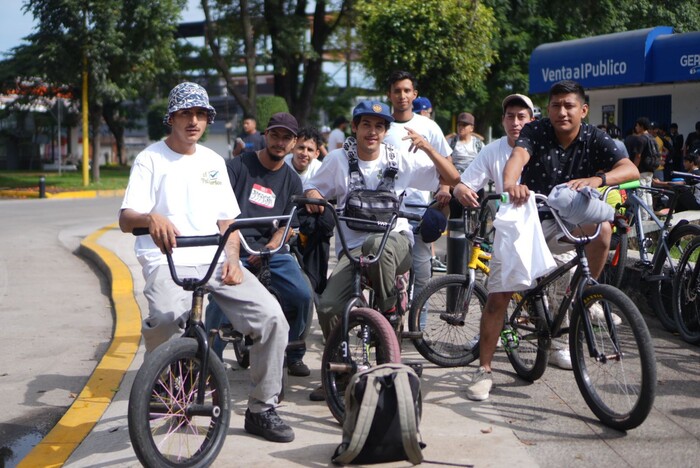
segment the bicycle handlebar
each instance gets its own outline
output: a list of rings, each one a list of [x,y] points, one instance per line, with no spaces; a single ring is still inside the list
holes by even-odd
[[[337,229],[338,234],[343,252],[350,261],[356,264],[372,265],[377,262],[383,253],[386,243],[394,225],[399,217],[419,221],[423,218],[419,215],[402,211],[393,214],[389,222],[353,218],[339,215],[335,208],[326,199],[292,196],[292,202],[298,205],[313,205],[322,206],[330,210],[338,227],[340,221],[349,221],[384,227],[384,231],[381,242],[377,250],[377,254],[368,258],[358,257],[352,257],[350,249],[347,244],[344,233],[342,229]]]
[[[541,194],[535,194],[536,200],[549,208],[551,213],[553,216],[555,221],[568,240],[576,244],[585,244],[596,238],[600,233],[602,223],[597,224],[595,232],[591,235],[586,235],[578,237],[573,235],[569,230],[557,211],[557,210],[551,208],[548,203],[548,196]]]
[[[670,174],[674,177],[677,177],[687,179],[691,179],[700,182],[700,175],[693,174],[684,172],[674,171]]]
[[[213,273],[230,235],[237,230],[249,228],[262,227],[269,225],[276,229],[279,225],[280,220],[287,220],[286,224],[283,239],[287,238],[291,224],[291,220],[297,208],[293,207],[292,212],[288,215],[236,219],[226,230],[223,234],[216,234],[200,236],[176,236],[176,248],[214,246],[218,247],[213,257],[210,265],[204,277],[200,279],[181,279],[177,275],[171,253],[167,251],[165,254],[173,281],[179,286],[184,287],[187,280],[189,280],[187,287],[198,287],[207,283]],[[277,248],[265,251],[255,251],[245,241],[243,237],[239,236],[242,246],[252,255],[272,255],[278,252],[286,244],[282,242]],[[131,232],[136,236],[151,234],[148,228],[136,228]]]

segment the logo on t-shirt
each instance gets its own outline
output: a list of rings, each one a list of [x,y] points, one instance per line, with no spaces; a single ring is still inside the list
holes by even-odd
[[[274,208],[275,202],[276,197],[272,190],[272,189],[264,187],[258,184],[254,184],[252,188],[249,200],[252,203],[270,209]]]
[[[219,177],[219,170],[210,170],[212,171],[207,171],[203,173],[201,179],[202,183],[209,185],[221,185],[221,181]]]

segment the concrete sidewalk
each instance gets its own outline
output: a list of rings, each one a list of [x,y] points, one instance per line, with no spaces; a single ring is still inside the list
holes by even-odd
[[[519,467],[538,466],[489,402],[475,403],[464,398],[465,368],[443,369],[426,363],[422,380],[423,402],[422,436],[427,446],[424,452],[425,464],[449,466],[505,466],[517,459]],[[225,356],[234,367],[229,376],[234,401],[229,436],[214,466],[328,466],[335,447],[340,443],[342,431],[324,403],[315,403],[308,400],[309,392],[320,384],[321,333],[316,324],[309,341],[306,362],[312,369],[312,375],[306,378],[290,377],[285,399],[278,411],[294,428],[297,438],[290,444],[271,443],[245,433],[242,428],[249,381],[248,371],[238,369],[231,348],[227,349]],[[115,395],[97,423],[66,461],[65,466],[139,466],[129,441],[127,418],[128,395],[134,376],[142,361],[143,349],[140,345],[131,364],[126,371]],[[114,285],[133,282],[134,299],[143,312],[148,308],[141,293],[143,283],[140,268],[133,254],[133,238],[112,227],[98,233],[96,242],[105,249],[97,254],[108,269]],[[409,343],[404,343],[404,351],[408,358],[421,359]],[[108,364],[107,374],[120,372]],[[408,462],[389,464],[385,466],[408,466]],[[104,370],[101,362],[95,374]],[[130,273],[131,278],[119,277]],[[53,440],[63,440],[55,435]],[[115,307],[118,315],[121,308]]]

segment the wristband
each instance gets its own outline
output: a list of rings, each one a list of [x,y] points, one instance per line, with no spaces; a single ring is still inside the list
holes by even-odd
[[[606,174],[603,172],[598,172],[594,175],[597,177],[601,178],[602,182],[601,186],[606,186]]]

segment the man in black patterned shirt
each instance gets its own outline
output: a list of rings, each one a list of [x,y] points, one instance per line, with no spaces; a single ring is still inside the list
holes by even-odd
[[[524,126],[516,142],[512,153],[504,169],[504,190],[509,194],[511,202],[517,205],[523,204],[528,200],[530,191],[547,195],[559,183],[566,183],[573,189],[617,184],[640,178],[636,167],[605,132],[582,121],[588,113],[584,89],[578,82],[565,80],[553,85],[549,93],[548,118],[532,122]],[[474,400],[486,400],[492,387],[491,363],[503,323],[503,318],[512,294],[498,283],[497,265],[493,265],[489,281],[489,295],[482,313],[480,332],[480,367],[473,375],[467,389],[467,397]],[[595,278],[601,273],[608,255],[612,227],[607,223],[602,223],[600,235],[585,247],[591,271]],[[553,220],[543,220],[543,230],[553,254],[570,250],[572,246],[559,243],[557,239],[561,236]],[[593,233],[596,225],[586,225],[576,229],[574,233]],[[500,254],[495,251],[494,260]]]

